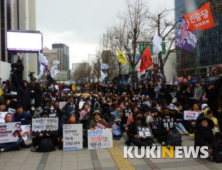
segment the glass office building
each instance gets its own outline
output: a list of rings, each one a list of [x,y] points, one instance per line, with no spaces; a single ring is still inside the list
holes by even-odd
[[[222,41],[222,11],[212,9],[213,14],[215,23],[215,27],[207,30],[201,31],[193,31],[197,38],[198,44],[196,50],[192,53],[182,50],[177,50],[177,68],[178,76],[197,76],[198,72],[197,68],[199,68],[200,73],[202,78],[205,78],[207,73],[209,72],[212,67],[222,64],[222,47],[220,44]],[[175,22],[179,20],[185,14],[193,11],[199,8],[209,0],[175,0]],[[217,0],[217,5],[222,7],[222,0]],[[218,73],[222,75],[222,70],[219,70]],[[175,33],[178,34],[178,26]]]

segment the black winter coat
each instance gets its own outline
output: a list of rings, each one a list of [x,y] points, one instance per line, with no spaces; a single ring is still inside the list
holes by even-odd
[[[18,88],[17,95],[18,104],[21,104],[24,110],[24,111],[28,111],[28,110],[30,106],[31,100],[30,93],[30,89],[28,87],[24,87],[24,83],[28,81],[23,80],[20,87]]]
[[[35,87],[35,94],[34,99],[35,97],[35,106],[37,107],[41,107],[43,100],[42,96],[43,92],[43,89],[40,87]]]
[[[197,118],[196,122],[195,137],[194,146],[208,146],[210,150],[211,149],[216,149],[218,146],[218,144],[214,135],[212,131],[212,129],[214,126],[214,125],[213,121],[207,118],[202,114],[203,115],[201,115]],[[207,120],[208,122],[208,128],[205,128],[201,127],[200,122],[203,120]]]

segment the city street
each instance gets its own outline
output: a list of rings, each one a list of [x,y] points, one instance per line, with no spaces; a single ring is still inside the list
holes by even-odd
[[[221,165],[214,162],[210,162],[205,159],[172,159],[168,158],[164,159],[149,159],[145,158],[141,159],[123,159],[123,148],[126,136],[125,135],[118,141],[114,141],[114,148],[105,149],[89,150],[85,147],[83,150],[75,151],[61,151],[57,149],[56,151],[48,153],[41,153],[31,152],[30,149],[23,149],[19,151],[15,151],[6,153],[0,153],[0,170],[65,170],[73,170],[77,169],[86,170],[118,170],[116,169],[125,170],[131,170],[135,169],[140,170],[149,170],[153,169],[170,170],[206,170],[210,169],[213,170],[217,170],[221,169]],[[193,137],[183,136],[183,146],[193,146]]]

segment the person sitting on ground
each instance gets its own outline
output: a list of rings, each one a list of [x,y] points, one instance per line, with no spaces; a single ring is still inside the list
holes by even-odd
[[[0,143],[0,152],[6,152],[15,150],[19,150],[21,147],[20,148],[21,144],[21,142],[19,139],[18,141],[10,143]],[[12,114],[11,113],[7,113],[5,116],[5,123],[10,123],[14,121],[14,118]],[[21,136],[22,136],[22,134],[21,130],[17,131],[19,132],[18,135]]]
[[[49,148],[54,148],[54,147],[57,142],[57,135],[55,136],[56,135],[51,135],[48,133],[45,134],[40,132],[38,135],[33,138],[32,139],[33,147],[32,145],[31,151],[34,152],[39,151],[44,152],[41,147],[40,149],[39,146],[42,140],[47,139],[50,141],[50,146],[53,146]],[[41,118],[47,118],[49,117],[49,113],[47,112],[43,112],[40,114]]]
[[[208,157],[210,161],[213,161],[213,155],[212,157],[213,150],[217,149],[219,145],[214,135],[212,130],[214,127],[214,122],[210,119],[206,118],[202,113],[201,115],[199,115],[196,121],[196,127],[195,132],[194,145],[195,147],[200,146],[200,147],[207,146],[208,148],[209,157]]]
[[[165,146],[167,145],[168,132],[171,130],[175,129],[175,124],[174,126],[170,128],[171,127],[166,128],[168,127],[164,127],[164,124],[163,119],[169,119],[171,118],[170,115],[170,113],[166,112],[165,111],[164,116],[160,123],[159,123],[157,131],[157,136],[158,142]]]
[[[17,122],[21,122],[21,125],[29,125],[31,122],[32,117],[31,116],[29,113],[24,111],[22,105],[17,105],[16,107],[16,111],[14,115],[14,121]]]
[[[70,113],[72,114],[69,114],[69,118],[67,120],[65,124],[77,124],[79,123],[78,118],[74,113]],[[63,128],[59,130],[59,149],[62,150],[63,148],[63,141],[64,143],[63,134]],[[82,140],[83,144],[83,146],[87,146],[87,141],[86,143],[87,139],[86,141],[87,138],[84,134],[83,132],[83,137],[84,139]]]
[[[161,116],[160,118],[159,113],[157,109],[156,108],[152,108],[151,111],[151,115],[148,116],[146,120],[146,122],[149,128],[150,127],[151,127],[151,124],[149,124],[155,122],[155,124],[156,122],[155,127],[158,127],[159,122],[161,121]],[[152,132],[155,138],[157,137],[157,128],[155,129],[151,128]]]
[[[128,127],[127,136],[128,134],[129,140],[136,146],[140,146],[138,147],[145,146],[153,146],[155,145],[153,139],[150,137],[145,136],[141,137],[139,136],[138,131],[138,127],[145,128],[143,127],[147,127],[147,124],[145,123],[145,119],[143,114],[144,113],[139,111],[134,114],[134,120]]]
[[[94,130],[94,129],[96,125],[99,120],[108,125],[105,119],[102,118],[102,114],[101,111],[97,110],[95,110],[92,115],[92,119],[90,123],[89,128],[90,130]]]
[[[0,111],[2,112],[7,111],[7,104],[4,102],[0,102]]]

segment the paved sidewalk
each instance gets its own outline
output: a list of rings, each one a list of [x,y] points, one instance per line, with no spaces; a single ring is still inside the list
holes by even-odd
[[[214,162],[210,162],[204,159],[172,159],[168,158],[164,159],[123,159],[123,148],[125,140],[125,136],[118,141],[114,141],[114,147],[108,149],[90,150],[86,149],[77,151],[63,151],[57,150],[53,152],[47,153],[34,153],[30,151],[30,148],[17,151],[2,153],[0,155],[0,170],[74,170],[78,169],[85,170],[111,170],[124,169],[128,170],[132,169],[145,170],[157,169],[166,170],[206,170],[210,169],[213,170],[217,170],[221,169],[222,164],[218,164]],[[183,137],[183,146],[193,146],[193,137]]]

